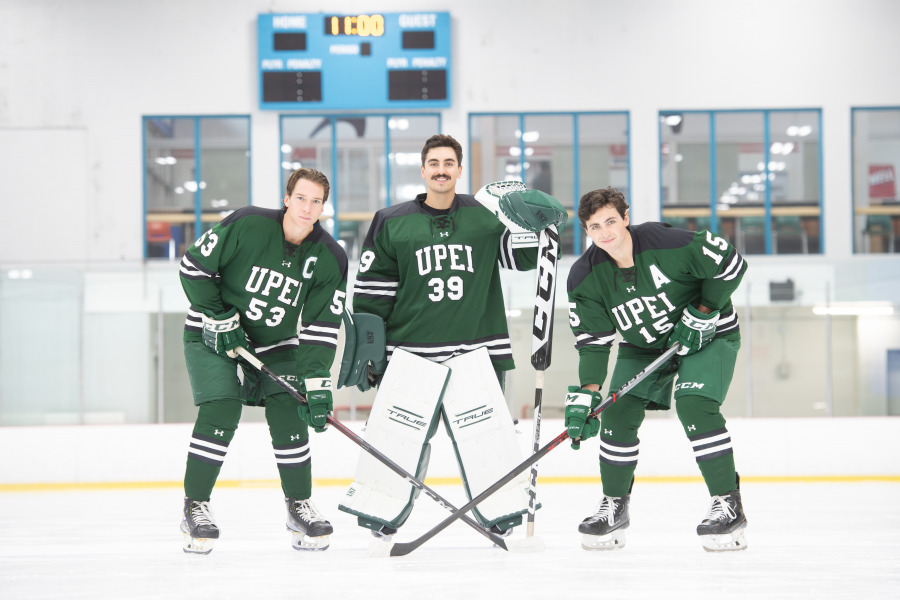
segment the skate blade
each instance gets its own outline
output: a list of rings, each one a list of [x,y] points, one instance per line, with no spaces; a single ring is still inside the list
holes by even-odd
[[[598,551],[622,549],[625,545],[626,539],[622,532],[616,531],[606,535],[597,535],[583,534],[581,542],[582,548],[589,551],[600,550]]]
[[[705,551],[710,552],[724,552],[745,550],[747,547],[743,529],[727,534],[701,536],[701,542]]]
[[[291,542],[293,549],[300,551],[324,551],[330,546],[330,536],[328,535],[313,537],[307,536],[301,532],[296,532],[292,531],[292,540]]]
[[[184,534],[183,553],[193,554],[208,555],[213,549],[215,538],[191,538],[188,534]]]

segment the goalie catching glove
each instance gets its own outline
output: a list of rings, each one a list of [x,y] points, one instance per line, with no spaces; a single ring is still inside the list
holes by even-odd
[[[333,411],[332,380],[328,371],[318,371],[310,377],[304,378],[301,389],[306,395],[307,402],[299,404],[298,411],[300,418],[317,432],[324,432],[327,427],[327,416]]]
[[[599,433],[600,423],[596,417],[588,418],[589,414],[603,401],[600,392],[592,392],[577,386],[569,386],[565,401],[565,414],[564,418],[568,436],[572,441],[572,449],[580,449],[580,442],[595,436]]]
[[[713,311],[708,314],[702,312],[689,305],[685,309],[680,321],[675,324],[669,339],[669,345],[679,342],[681,346],[677,353],[680,357],[696,353],[711,343],[715,336],[719,311]]]
[[[203,314],[202,340],[204,344],[219,354],[231,358],[237,358],[237,347],[247,348],[248,344],[244,331],[240,323],[240,319],[236,308],[232,307],[228,312],[220,315]]]
[[[476,200],[490,210],[516,234],[516,229],[532,232],[539,232],[553,225],[561,232],[567,222],[568,214],[565,208],[553,197],[539,190],[530,190],[520,181],[503,181],[489,184],[480,189],[475,195]]]

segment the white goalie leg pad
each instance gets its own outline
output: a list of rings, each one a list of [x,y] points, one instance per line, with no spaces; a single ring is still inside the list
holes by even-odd
[[[450,381],[444,394],[443,415],[456,452],[460,470],[469,500],[498,481],[523,460],[512,419],[486,348],[482,348],[453,358],[445,362],[451,369]],[[520,475],[475,507],[473,511],[480,522],[489,526],[527,512],[529,501],[529,486],[528,471],[523,471]]]
[[[385,455],[419,480],[423,479],[430,451],[429,441],[435,431],[440,413],[441,398],[450,376],[449,367],[417,356],[398,348],[393,353],[375,398],[366,427],[364,439]],[[353,482],[339,505],[340,510],[356,515],[366,521],[397,528],[405,521],[411,511],[418,490],[363,449],[360,454]]]

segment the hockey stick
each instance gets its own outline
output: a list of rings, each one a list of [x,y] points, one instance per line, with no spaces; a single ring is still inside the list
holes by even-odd
[[[330,414],[327,414],[326,421],[372,456],[419,490],[424,492],[444,508],[455,514],[456,508],[432,489],[409,473]],[[238,347],[237,352],[239,356],[269,377],[282,388],[301,403],[306,403],[306,397],[295,389],[262,362],[246,348]],[[466,515],[461,517],[464,522],[504,550],[509,550],[506,541],[502,538],[486,529]],[[388,544],[379,541],[379,545],[390,548]]]
[[[551,358],[553,323],[559,247],[559,237],[556,226],[552,226],[541,232],[538,259],[539,267],[534,309],[531,362],[536,372],[535,395],[533,417],[533,442],[532,453],[538,452],[540,445],[540,433],[543,387],[545,370],[550,366]],[[533,463],[530,475],[528,517],[526,531],[526,538],[534,535],[536,505],[537,463]]]
[[[390,550],[390,556],[404,556],[412,552],[458,519],[464,517],[466,513],[478,504],[500,489],[519,474],[566,440],[568,436],[568,431],[564,431],[530,457],[517,466],[505,476],[456,511],[436,526],[415,540],[404,543],[394,543]],[[656,359],[615,392],[610,395],[590,413],[589,417],[595,417],[603,410],[609,406],[675,355],[680,347],[680,343],[675,343]]]

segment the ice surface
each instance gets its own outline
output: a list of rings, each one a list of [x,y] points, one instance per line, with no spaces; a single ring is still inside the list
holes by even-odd
[[[335,527],[329,551],[300,553],[291,548],[281,491],[275,484],[252,487],[219,487],[213,493],[212,506],[223,534],[209,556],[184,555],[179,527],[183,492],[178,488],[0,492],[0,598],[7,600],[47,598],[133,599],[326,598],[381,600],[448,598],[472,599],[613,598],[722,598],[900,598],[900,484],[894,482],[774,483],[742,479],[742,493],[749,522],[746,552],[705,553],[694,530],[709,506],[703,483],[636,482],[632,496],[631,523],[625,549],[610,552],[582,551],[576,525],[593,510],[600,494],[599,484],[540,484],[536,533],[547,546],[541,553],[504,553],[462,523],[455,523],[407,557],[372,558],[367,551],[374,538],[336,508],[344,487],[315,487],[313,500]],[[394,538],[399,542],[414,539],[442,520],[448,513],[423,493],[409,521]],[[465,503],[461,485],[440,485],[434,489],[458,506]],[[513,538],[524,537],[524,526],[514,531]]]

